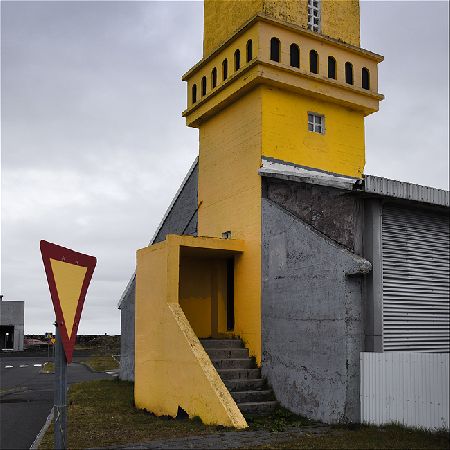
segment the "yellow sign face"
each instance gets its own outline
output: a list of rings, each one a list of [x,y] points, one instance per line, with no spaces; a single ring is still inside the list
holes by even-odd
[[[54,337],[50,339],[50,342],[53,346],[55,344],[56,340]]]
[[[87,267],[77,265],[57,260],[50,258],[51,267],[54,275],[55,282],[66,327],[69,339],[71,338],[77,308],[84,279],[87,271]]]

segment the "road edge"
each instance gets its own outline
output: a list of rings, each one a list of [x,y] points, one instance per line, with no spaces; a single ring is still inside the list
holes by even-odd
[[[30,448],[30,450],[37,450],[46,432],[50,425],[54,415],[53,410],[53,408],[52,408],[49,415],[48,416],[45,423],[39,432],[32,444]]]

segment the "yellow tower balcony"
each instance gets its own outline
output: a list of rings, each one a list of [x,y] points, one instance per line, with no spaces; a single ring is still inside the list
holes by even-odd
[[[187,107],[183,114],[189,127],[197,127],[209,118],[259,85],[263,85],[289,91],[306,97],[334,103],[366,116],[379,110],[379,102],[385,97],[378,90],[378,64],[383,60],[383,56],[306,29],[298,25],[286,22],[258,13],[227,40],[200,61],[182,77],[187,83]]]

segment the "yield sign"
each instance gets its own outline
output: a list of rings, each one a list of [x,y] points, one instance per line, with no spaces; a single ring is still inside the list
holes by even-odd
[[[41,240],[40,247],[50,292],[56,316],[57,325],[59,329],[66,357],[68,364],[72,361],[73,348],[75,344],[78,326],[87,290],[93,274],[96,263],[95,257],[76,252],[70,249],[63,247]]]

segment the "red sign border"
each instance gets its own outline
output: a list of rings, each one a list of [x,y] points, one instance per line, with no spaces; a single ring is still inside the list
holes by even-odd
[[[73,350],[75,345],[78,326],[80,320],[85,298],[96,264],[96,257],[80,253],[75,251],[41,239],[40,244],[40,248],[46,274],[51,297],[56,317],[57,327],[58,325],[66,357],[68,364],[72,361]],[[54,276],[51,266],[50,259],[64,262],[80,266],[87,268],[77,305],[74,321],[70,338],[68,334],[62,310]]]

